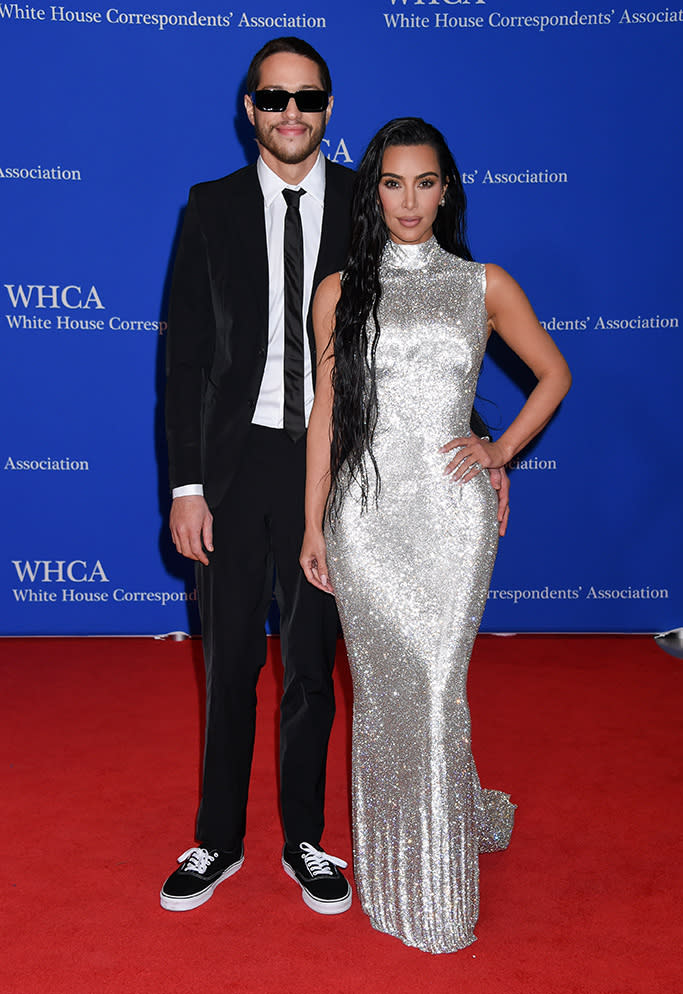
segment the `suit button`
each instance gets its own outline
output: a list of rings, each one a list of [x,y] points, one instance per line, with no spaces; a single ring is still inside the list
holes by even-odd
[[[248,408],[253,411],[255,408],[255,401],[251,399],[248,402]]]
[[[266,354],[266,349],[262,347],[258,349],[258,352],[259,356],[264,357]]]

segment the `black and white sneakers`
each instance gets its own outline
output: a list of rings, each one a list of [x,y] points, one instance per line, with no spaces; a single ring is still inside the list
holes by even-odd
[[[297,848],[283,847],[282,864],[285,872],[299,883],[302,891],[302,897],[307,906],[318,913],[329,915],[342,913],[350,908],[352,900],[351,886],[336,867],[347,867],[346,861],[330,855],[306,842],[302,842]]]
[[[181,866],[165,880],[160,895],[161,906],[168,911],[188,911],[199,907],[211,898],[217,886],[240,869],[244,861],[243,845],[228,852],[200,846],[189,849],[177,858]],[[352,902],[351,887],[337,867],[347,867],[346,862],[304,841],[296,848],[284,847],[282,861],[285,872],[300,885],[305,904],[317,913],[331,915],[348,911]]]
[[[234,850],[226,852],[202,847],[190,848],[177,859],[182,865],[165,881],[160,894],[160,903],[163,908],[170,911],[184,911],[197,908],[210,899],[219,883],[227,879],[240,869],[244,861],[243,845]]]

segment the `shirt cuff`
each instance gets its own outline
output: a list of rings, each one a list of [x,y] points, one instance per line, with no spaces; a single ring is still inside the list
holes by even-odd
[[[172,498],[174,499],[179,497],[192,496],[203,496],[204,493],[202,484],[191,484],[182,486],[172,489]]]

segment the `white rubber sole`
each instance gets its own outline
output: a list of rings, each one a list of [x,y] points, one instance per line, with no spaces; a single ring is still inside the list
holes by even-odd
[[[327,915],[333,915],[345,912],[351,907],[352,901],[352,892],[349,884],[349,894],[342,899],[331,901],[322,901],[311,896],[297,878],[296,875],[283,858],[282,863],[283,868],[288,876],[297,882],[301,888],[303,901],[310,909],[320,914]]]
[[[160,903],[162,908],[169,911],[179,912],[192,910],[206,903],[212,896],[217,886],[239,871],[244,861],[244,854],[241,859],[229,867],[219,878],[214,881],[202,891],[187,898],[179,898],[164,894],[163,888],[160,894]]]

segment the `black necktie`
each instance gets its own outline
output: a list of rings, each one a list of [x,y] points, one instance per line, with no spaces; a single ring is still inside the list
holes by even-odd
[[[302,223],[299,208],[300,197],[307,191],[301,189],[297,190],[283,189],[283,195],[287,204],[284,231],[284,318],[285,336],[284,359],[284,429],[295,442],[305,433],[304,387],[304,332],[302,319],[304,262]]]

